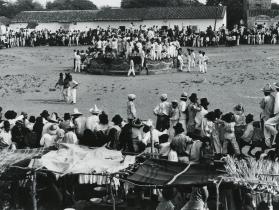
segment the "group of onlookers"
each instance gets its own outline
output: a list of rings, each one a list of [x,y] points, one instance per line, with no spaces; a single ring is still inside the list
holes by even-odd
[[[22,112],[19,117],[13,110],[8,110],[1,119],[1,128],[0,137],[1,147],[32,148],[41,146],[48,147],[54,146],[60,142],[80,144],[93,147],[106,146],[111,149],[120,150],[138,153],[145,152],[159,155],[160,157],[175,161],[189,162],[190,161],[197,162],[201,161],[210,162],[213,158],[228,154],[233,154],[238,155],[243,154],[255,156],[254,148],[261,148],[262,150],[275,148],[274,155],[277,157],[278,148],[277,131],[279,107],[279,84],[274,85],[277,92],[274,98],[273,94],[274,90],[270,85],[266,85],[263,90],[265,96],[259,104],[262,110],[261,117],[261,121],[257,122],[252,114],[246,114],[243,106],[239,104],[234,107],[232,112],[223,114],[221,110],[217,109],[210,111],[210,104],[207,98],[198,99],[197,94],[193,93],[188,97],[187,93],[182,93],[179,101],[173,100],[169,102],[167,94],[160,95],[160,103],[155,107],[153,112],[157,119],[156,124],[152,120],[142,121],[138,117],[135,101],[137,96],[133,94],[128,94],[127,111],[127,120],[124,120],[120,115],[115,115],[110,121],[107,114],[99,109],[96,105],[89,110],[90,116],[86,117],[75,108],[73,113],[65,113],[62,119],[57,113],[49,114],[47,110],[44,110],[39,117],[32,116],[28,117],[27,113]],[[246,147],[248,151],[242,149]]]
[[[114,28],[110,27],[104,28],[98,27],[85,31],[60,29],[56,31],[51,31],[47,29],[42,30],[28,29],[21,29],[17,31],[9,30],[7,33],[0,36],[1,43],[8,48],[11,47],[40,46],[44,45],[57,46],[68,46],[91,45],[104,52],[106,47],[109,46],[116,53],[126,52],[126,54],[132,53],[131,50],[132,42],[137,42],[141,43],[142,47],[149,51],[148,53],[152,60],[175,56],[175,48],[184,47],[202,47],[224,45],[257,44],[276,44],[278,41],[278,27],[276,26],[257,25],[252,28],[248,28],[243,25],[237,25],[230,31],[226,29],[224,25],[217,29],[216,29],[209,25],[206,31],[200,31],[190,26],[179,27],[179,26],[172,28],[161,26],[163,27],[154,26],[149,28],[143,25],[136,27],[131,22],[131,27],[123,28]],[[138,48],[142,48],[141,47],[138,43]]]

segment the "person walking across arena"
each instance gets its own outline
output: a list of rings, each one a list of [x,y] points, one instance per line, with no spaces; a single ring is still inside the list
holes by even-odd
[[[135,77],[135,72],[134,65],[134,61],[131,57],[130,59],[130,67],[128,72],[128,76],[127,74],[128,78],[131,74]]]
[[[73,79],[71,75],[69,78],[70,97],[71,100],[70,100],[72,104],[76,104],[77,92],[78,82],[77,82],[74,80]]]
[[[59,78],[55,86],[56,89],[58,87],[59,88],[60,96],[60,100],[63,100],[64,96],[63,92],[64,88],[64,82],[63,73],[60,73],[59,76]]]

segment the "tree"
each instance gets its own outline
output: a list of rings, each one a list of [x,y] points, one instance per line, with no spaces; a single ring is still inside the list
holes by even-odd
[[[271,9],[273,9],[278,10],[279,8],[279,4],[275,3],[272,3],[271,5]]]
[[[216,6],[220,5],[227,6],[227,24],[230,29],[236,24],[239,24],[241,19],[244,19],[243,4],[243,0],[207,0],[207,1],[206,5],[211,6]]]
[[[136,8],[155,7],[175,7],[182,6],[194,5],[198,5],[202,4],[200,3],[196,0],[122,0],[121,3],[121,7],[124,8]]]
[[[17,0],[16,2],[12,3],[9,1],[4,0],[0,0],[0,16],[4,16],[10,18],[14,17],[17,14],[22,11],[39,10],[43,10],[43,9],[42,5],[32,0]]]
[[[46,7],[47,10],[92,10],[97,9],[97,6],[89,0],[56,0],[52,2],[47,2]]]

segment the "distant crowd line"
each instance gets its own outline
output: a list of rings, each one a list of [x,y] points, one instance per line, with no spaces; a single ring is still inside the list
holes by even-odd
[[[1,46],[6,48],[30,46],[31,47],[48,45],[53,46],[69,46],[92,45],[98,45],[98,47],[105,48],[108,42],[112,45],[123,45],[124,48],[129,39],[131,41],[138,39],[141,43],[154,42],[162,43],[162,50],[166,50],[163,45],[168,45],[177,47],[177,45],[184,47],[203,47],[224,45],[231,46],[243,44],[257,45],[264,44],[277,44],[279,40],[278,26],[266,26],[265,24],[249,28],[242,25],[236,25],[231,31],[228,31],[223,24],[219,29],[213,29],[212,26],[208,26],[206,31],[196,31],[192,26],[176,27],[171,28],[155,26],[148,28],[144,26],[135,27],[131,22],[131,26],[126,28],[115,28],[109,27],[105,28],[97,27],[87,31],[73,30],[73,31],[61,29],[55,31],[51,31],[47,29],[43,30],[27,29],[21,29],[17,31],[11,30],[4,34],[0,35]]]

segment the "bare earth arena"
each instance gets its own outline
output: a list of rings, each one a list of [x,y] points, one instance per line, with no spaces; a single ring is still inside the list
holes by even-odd
[[[170,100],[179,98],[182,92],[192,93],[196,92],[200,98],[207,97],[210,101],[210,109],[219,108],[226,111],[231,111],[236,104],[241,104],[258,119],[260,110],[259,103],[262,97],[261,89],[263,84],[276,82],[278,78],[279,51],[277,46],[267,45],[245,46],[207,48],[206,53],[210,59],[208,65],[208,74],[200,74],[197,67],[190,73],[182,72],[157,75],[144,75],[135,77],[91,75],[84,73],[73,73],[73,51],[77,47],[46,47],[1,49],[0,62],[1,73],[0,87],[1,105],[4,110],[10,109],[19,112],[24,111],[32,115],[38,116],[42,110],[46,109],[52,112],[56,112],[60,115],[66,112],[72,113],[74,108],[78,107],[80,112],[90,115],[88,111],[95,103],[102,110],[106,111],[111,118],[116,113],[126,117],[126,99],[129,92],[137,95],[136,105],[140,119],[148,119],[153,116],[152,110],[159,101],[160,94],[165,93],[169,95]],[[60,72],[65,73],[70,72],[75,80],[79,82],[77,93],[77,104],[66,104],[59,100],[59,91],[54,89]],[[86,47],[78,47],[79,50],[88,48]]]

